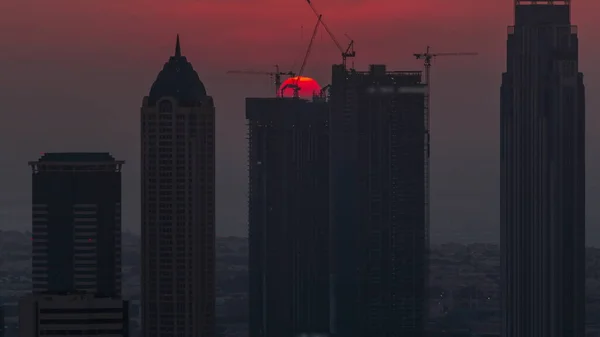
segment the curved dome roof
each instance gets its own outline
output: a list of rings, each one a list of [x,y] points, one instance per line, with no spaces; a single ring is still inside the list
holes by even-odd
[[[158,75],[151,88],[148,98],[148,105],[153,106],[163,97],[174,97],[178,102],[178,106],[197,106],[207,95],[205,87],[193,67],[181,53],[179,34],[177,36],[175,55],[170,57],[168,62],[164,65],[163,69]]]

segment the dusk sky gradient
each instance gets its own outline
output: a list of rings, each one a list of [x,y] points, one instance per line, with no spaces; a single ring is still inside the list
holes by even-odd
[[[162,66],[174,52],[175,34],[180,33],[183,53],[190,60],[215,101],[217,116],[217,235],[246,235],[247,148],[244,109],[244,97],[272,96],[274,89],[268,76],[228,75],[227,70],[273,71],[276,63],[283,71],[298,70],[317,18],[304,0],[51,0],[0,0],[0,7],[0,229],[30,229],[31,197],[31,173],[26,162],[38,158],[42,152],[79,151],[108,151],[126,162],[123,178],[124,227],[139,233],[140,165],[140,106]],[[499,90],[501,74],[505,69],[507,26],[512,23],[512,0],[312,0],[343,46],[347,43],[346,33],[355,40],[355,68],[366,69],[369,64],[382,63],[395,70],[422,70],[422,63],[411,56],[431,45],[433,52],[479,52],[478,56],[437,58],[433,66],[432,89],[432,238],[433,242],[458,241],[499,241]],[[600,137],[597,132],[600,82],[600,25],[597,20],[600,3],[595,0],[573,0],[572,22],[579,27],[580,49],[580,69],[584,74],[587,99],[587,227],[589,244],[600,245]],[[325,31],[321,28],[304,74],[314,78],[323,86],[329,83],[331,64],[341,62],[339,53]]]

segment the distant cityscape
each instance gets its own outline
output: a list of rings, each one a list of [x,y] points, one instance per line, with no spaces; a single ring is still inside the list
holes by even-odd
[[[499,263],[500,253],[498,245],[477,243],[469,244],[447,243],[432,245],[430,283],[431,289],[429,326],[451,330],[461,330],[472,329],[473,333],[481,335],[499,329],[500,321],[499,284]],[[247,276],[248,243],[246,238],[232,237],[217,237],[217,326],[221,332],[233,337],[247,337],[248,305]],[[31,232],[0,231],[0,302],[5,303],[6,329],[5,337],[18,337],[18,299],[31,290]],[[123,297],[131,301],[131,336],[138,336],[140,319],[139,303],[140,295],[140,236],[126,231],[123,235]],[[600,336],[600,248],[588,247],[586,251],[586,300],[587,336]]]
[[[507,60],[500,90],[499,243],[431,244],[430,118],[432,60],[439,56],[476,56],[473,52],[434,53],[427,49],[413,56],[423,61],[424,70],[396,69],[372,62],[365,70],[354,69],[354,40],[343,48],[311,0],[305,0],[317,19],[299,71],[260,72],[237,70],[228,73],[270,75],[275,85],[273,97],[246,97],[248,238],[216,238],[217,103],[183,51],[177,34],[173,50],[140,106],[140,236],[123,231],[122,169],[128,158],[116,158],[109,152],[45,152],[28,162],[31,172],[31,231],[0,231],[0,337],[500,337],[600,337],[600,249],[586,248],[585,197],[585,85],[578,65],[579,44],[577,27],[571,24],[571,0],[514,0],[514,25],[507,30]],[[323,87],[303,73],[319,28],[324,28],[341,53],[341,63],[331,65],[331,82]]]

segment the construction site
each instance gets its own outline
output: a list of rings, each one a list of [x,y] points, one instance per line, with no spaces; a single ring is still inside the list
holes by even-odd
[[[277,64],[274,71],[232,70],[229,74],[270,76],[274,85],[273,97],[246,99],[249,153],[249,204],[250,270],[261,270],[260,275],[251,273],[250,304],[250,336],[274,337],[291,333],[286,328],[307,321],[317,322],[323,317],[330,317],[333,331],[329,330],[329,321],[310,326],[313,333],[339,336],[421,336],[428,325],[429,295],[430,180],[430,89],[432,60],[437,57],[477,55],[471,52],[432,53],[428,46],[423,52],[413,54],[414,58],[423,62],[423,70],[389,70],[385,65],[373,64],[365,71],[354,69],[355,43],[351,38],[345,47],[339,41],[311,0],[305,0],[317,19],[299,70],[281,70]],[[341,56],[340,63],[332,65],[329,84],[322,86],[305,73],[319,28],[323,28]],[[268,262],[275,256],[309,256],[284,272],[280,263]],[[294,300],[286,295],[307,287],[307,282],[311,284],[306,301]],[[296,320],[277,315],[290,309],[299,313],[311,313],[316,316],[297,316]],[[328,306],[328,316],[313,307],[329,292],[331,300],[321,303],[319,307]],[[377,308],[393,307],[403,314],[389,316]],[[330,240],[321,244],[329,249],[314,249],[322,235]],[[266,276],[279,286],[267,286],[260,278]],[[320,274],[329,275],[327,281],[311,276]],[[307,239],[316,245],[303,246]],[[328,284],[329,289],[319,289],[322,284]],[[297,275],[292,280],[284,275]],[[266,311],[267,302],[273,311]],[[305,219],[308,209],[312,216]]]
[[[311,36],[299,69],[282,71],[279,65],[274,66],[274,71],[240,70],[229,70],[227,74],[268,76],[271,78],[274,88],[274,98],[285,99],[299,99],[317,102],[329,102],[333,91],[342,94],[352,92],[356,95],[363,95],[396,94],[388,97],[388,99],[397,95],[423,95],[424,99],[423,113],[424,135],[424,159],[426,202],[426,237],[429,238],[429,177],[431,97],[430,93],[431,71],[432,62],[436,57],[455,56],[476,56],[476,52],[455,52],[433,53],[428,45],[424,52],[413,53],[414,58],[423,62],[423,71],[388,71],[372,73],[376,77],[368,79],[368,72],[362,72],[354,69],[354,63],[348,68],[348,59],[356,58],[355,43],[351,38],[345,48],[325,22],[324,16],[315,6],[311,0],[305,0],[311,10],[315,14],[316,20]],[[305,75],[305,71],[320,27],[324,29],[341,56],[341,64],[333,66],[331,84],[320,86],[317,81]],[[412,84],[400,86],[397,83],[406,83],[398,78],[408,76],[413,78]],[[380,84],[379,77],[387,77],[389,83],[385,85]],[[356,83],[362,83],[365,88],[359,89]],[[382,70],[381,66],[373,66],[371,70],[375,69]],[[269,104],[273,109],[273,102],[269,99]],[[367,76],[367,79],[361,80],[356,79]],[[340,104],[348,104],[343,99]],[[345,79],[337,82],[336,79]],[[335,82],[335,87],[331,86]]]

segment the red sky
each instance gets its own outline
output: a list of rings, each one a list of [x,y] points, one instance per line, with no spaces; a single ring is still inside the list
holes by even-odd
[[[244,97],[270,95],[274,91],[267,77],[224,74],[228,70],[272,70],[277,63],[284,70],[297,70],[317,18],[304,0],[0,0],[0,153],[6,154],[0,161],[4,173],[0,175],[0,209],[2,200],[22,200],[29,210],[29,173],[25,164],[41,152],[71,150],[107,150],[128,161],[125,178],[124,196],[133,207],[124,213],[131,229],[138,228],[138,158],[139,108],[142,100],[163,64],[173,52],[176,32],[181,35],[183,53],[190,59],[216,103],[218,111],[219,225],[222,234],[245,234],[245,155]],[[410,56],[431,44],[433,52],[477,51],[481,55],[474,57],[439,58],[434,62],[432,117],[433,192],[433,231],[488,232],[497,233],[498,121],[500,76],[504,69],[506,28],[512,21],[512,0],[312,0],[342,44],[347,44],[346,33],[356,41],[356,68],[364,68],[371,63],[384,63],[397,70],[420,70],[422,65]],[[600,3],[595,0],[573,0],[573,22],[579,26],[580,46],[580,71],[584,71],[588,100],[588,199],[592,204],[600,201],[600,138],[594,132],[598,122],[600,70],[596,61],[600,59],[600,30],[597,19]],[[327,85],[331,63],[340,62],[339,53],[325,32],[321,29],[304,73]],[[591,210],[590,219],[600,221],[600,211]],[[447,218],[457,220],[448,225]]]

